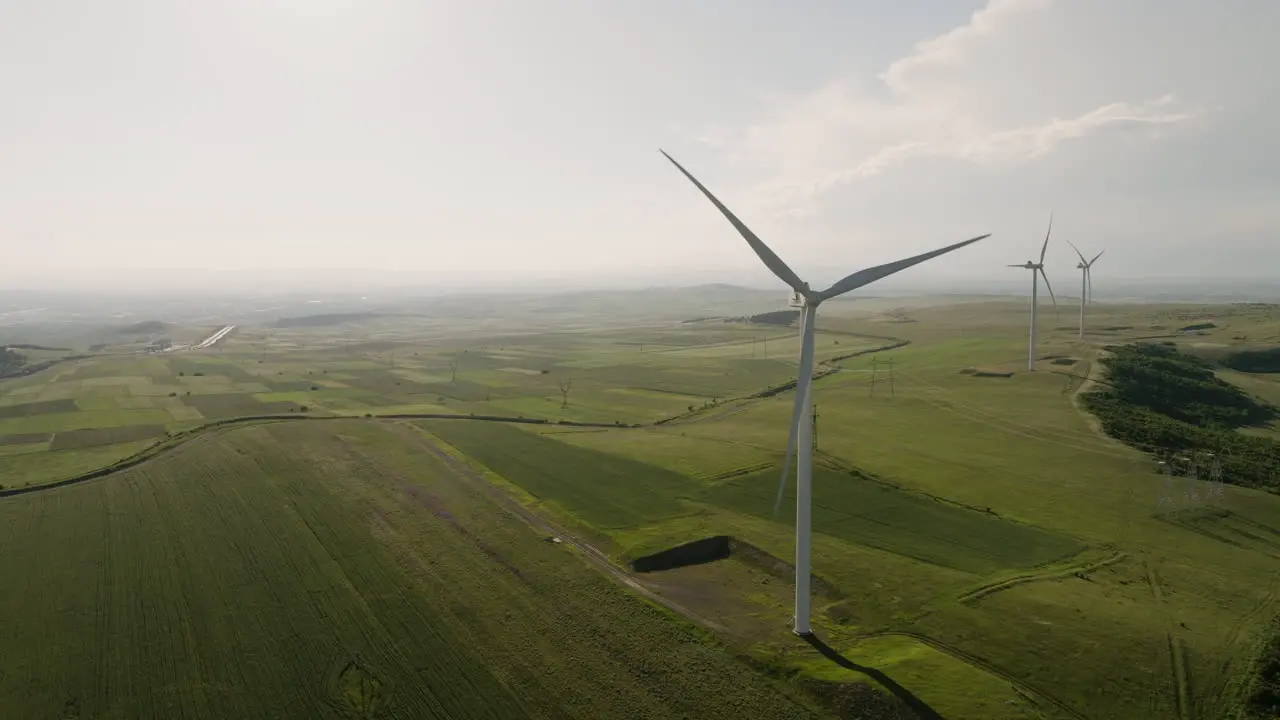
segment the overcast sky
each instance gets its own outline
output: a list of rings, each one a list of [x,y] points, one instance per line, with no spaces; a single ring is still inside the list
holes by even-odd
[[[1277,0],[842,0],[774,2],[751,0],[206,0],[0,0],[0,284],[10,287],[129,284],[145,279],[196,287],[235,274],[296,280],[351,267],[364,277],[472,280],[484,286],[512,278],[576,277],[581,283],[644,275],[732,280],[769,278],[734,230],[659,153],[663,147],[712,189],[806,278],[818,286],[850,271],[990,231],[994,237],[908,272],[915,280],[1002,278],[1037,251],[1051,209],[1056,215],[1049,276],[1066,284],[1077,278],[1068,238],[1090,255],[1105,247],[1094,281],[1110,276],[1268,276],[1280,269],[1280,44]]]

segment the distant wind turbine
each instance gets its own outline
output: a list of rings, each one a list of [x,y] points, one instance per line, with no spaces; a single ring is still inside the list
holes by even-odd
[[[795,399],[783,469],[774,510],[776,515],[789,474],[793,451],[797,456],[796,546],[796,583],[794,633],[804,636],[810,634],[810,553],[812,498],[812,423],[810,390],[813,372],[816,309],[821,303],[922,262],[968,245],[989,236],[983,235],[930,252],[853,273],[823,291],[814,291],[704,186],[668,154],[660,150],[665,157],[691,181],[737,230],[767,267],[794,290],[793,303],[801,308],[801,347]]]
[[[1087,260],[1076,246],[1068,241],[1068,243],[1080,258],[1080,262],[1076,267],[1082,271],[1082,289],[1080,310],[1079,333],[1080,340],[1084,338],[1085,310],[1085,305],[1092,302],[1091,268],[1106,250],[1101,251],[1091,260]]]
[[[1051,232],[1053,219],[1051,213],[1049,221],[1049,226],[1040,255],[1039,263],[1028,260],[1025,264],[1008,265],[1011,267],[1032,270],[1031,319],[1030,323],[1028,357],[1028,371],[1035,371],[1035,351],[1038,293],[1038,280],[1042,276],[1057,310],[1056,300],[1047,276],[1044,272],[1044,261]]]

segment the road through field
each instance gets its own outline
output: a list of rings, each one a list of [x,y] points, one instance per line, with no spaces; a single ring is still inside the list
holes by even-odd
[[[410,427],[422,437],[422,446],[441,461],[458,476],[484,493],[490,498],[539,531],[558,538],[581,552],[583,557],[600,571],[646,598],[667,608],[673,612],[715,631],[724,632],[725,628],[719,624],[655,593],[612,562],[607,555],[585,541],[566,532],[551,522],[528,509],[484,478],[464,461],[444,450],[436,444],[437,440],[426,431],[406,421],[405,426]]]
[[[236,325],[229,325],[223,327],[208,338],[194,346],[190,349],[204,349],[212,346],[218,342],[235,329]]]

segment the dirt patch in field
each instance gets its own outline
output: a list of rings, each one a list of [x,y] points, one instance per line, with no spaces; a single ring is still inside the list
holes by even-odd
[[[637,573],[634,578],[655,594],[719,625],[722,631],[741,639],[749,640],[790,627],[793,609],[795,572],[793,565],[746,542],[729,536],[713,536],[639,558],[630,563]],[[810,580],[816,606],[840,598],[837,588],[815,574]]]
[[[20,434],[0,435],[0,446],[13,445],[20,445],[47,442],[52,437],[52,433],[31,433],[29,434]]]
[[[639,574],[633,577],[651,592],[718,625],[721,631],[739,639],[749,641],[783,632],[790,627],[794,594],[793,586],[731,556],[726,560],[683,567],[659,572]]]

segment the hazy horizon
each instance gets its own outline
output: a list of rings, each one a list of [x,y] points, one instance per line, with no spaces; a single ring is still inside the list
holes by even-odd
[[[1050,211],[1056,216],[1047,269],[1059,295],[1079,293],[1072,241],[1088,254],[1107,249],[1094,274],[1100,299],[1116,284],[1268,282],[1280,264],[1280,139],[1279,49],[1269,37],[1280,22],[1280,5],[1258,2],[1002,0],[810,3],[802,9],[713,1],[692,5],[665,0],[633,6],[556,1],[254,0],[187,5],[138,0],[109,4],[72,0],[0,11],[0,91],[14,99],[0,123],[0,290],[150,291],[351,290],[415,286],[439,291],[733,284],[782,290],[729,225],[657,151],[664,148],[696,175],[812,284],[987,231],[993,238],[885,282],[884,289],[958,287],[1016,293],[1024,274],[1005,266],[1037,255]]]

